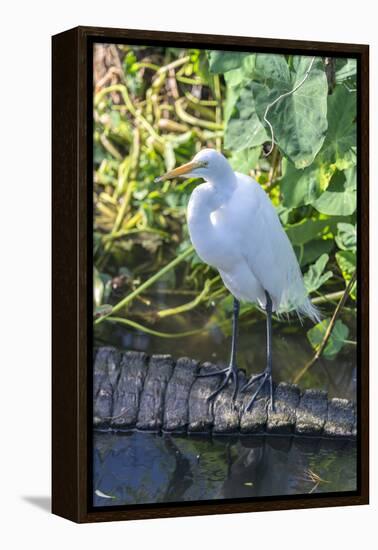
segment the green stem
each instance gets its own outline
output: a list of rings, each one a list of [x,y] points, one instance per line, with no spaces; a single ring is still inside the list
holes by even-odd
[[[219,288],[207,297],[209,301],[213,300],[225,294],[226,293],[226,289],[223,285],[221,288]]]
[[[308,361],[301,371],[294,377],[293,383],[296,384],[318,360],[322,354],[328,342],[337,319],[348,297],[354,283],[356,279],[357,274],[354,272],[338,304],[335,309],[330,321],[328,325],[321,343],[317,349],[315,354],[310,361]]]
[[[209,330],[210,329],[197,329],[189,331],[177,333],[167,333],[153,330],[146,327],[128,319],[117,317],[108,317],[107,321],[119,323],[127,325],[132,327],[145,333],[162,338],[178,338],[190,336]]]
[[[147,294],[152,295],[174,295],[197,296],[198,292],[194,290],[169,289],[167,288],[159,288],[148,291]]]
[[[181,254],[150,278],[139,286],[136,290],[132,292],[115,305],[112,309],[112,312],[97,319],[94,322],[95,325],[100,324],[103,320],[107,318],[112,314],[116,313],[128,304],[135,298],[159,279],[169,271],[181,262],[192,253],[194,249],[191,245],[190,247],[183,252]]]
[[[312,298],[311,301],[315,305],[324,303],[328,303],[328,302],[340,299],[343,296],[344,292],[342,289],[342,291],[338,291],[324,295]]]
[[[159,318],[163,318],[169,316],[189,311],[193,309],[203,301],[207,296],[211,286],[215,282],[219,279],[219,275],[211,280],[206,280],[203,290],[198,294],[196,298],[189,302],[176,307],[163,310],[160,310],[157,314]]]
[[[184,91],[184,93],[187,99],[194,105],[201,105],[210,107],[214,107],[217,106],[218,101],[214,100],[203,100],[198,98],[192,94],[188,91]]]
[[[134,135],[132,149],[130,157],[128,157],[120,167],[119,179],[121,180],[121,190],[127,184],[126,190],[124,194],[123,201],[120,207],[110,234],[110,239],[105,244],[105,253],[101,261],[102,269],[108,261],[110,250],[111,252],[113,240],[112,236],[120,230],[128,209],[134,188],[136,174],[140,152],[140,134],[139,129],[137,126],[134,131]],[[127,166],[124,165],[127,159]]]
[[[166,238],[170,237],[169,233],[161,230],[148,227],[144,227],[142,228],[133,229],[125,230],[120,230],[116,232],[108,234],[103,237],[103,242],[106,242],[110,240],[114,240],[129,235],[133,234],[148,233],[155,234],[160,236]]]
[[[120,161],[122,160],[122,156],[120,153],[107,137],[106,138],[105,134],[101,134],[100,137],[100,141],[104,148],[115,158]]]
[[[187,101],[185,98],[181,98],[175,101],[175,105],[176,113],[179,118],[183,121],[189,124],[194,126],[198,126],[212,130],[223,130],[223,125],[215,122],[207,121],[200,119],[189,114],[184,110],[183,104]]]
[[[176,79],[179,81],[186,84],[193,85],[203,85],[204,83],[204,81],[202,79],[198,78],[196,79],[183,76],[177,74]]]
[[[155,71],[159,71],[160,70],[160,66],[153,63],[140,61],[142,62],[136,62],[135,65],[135,69],[138,70],[142,68],[145,68],[150,69]]]
[[[356,346],[357,344],[357,342],[356,341],[348,340],[344,340],[344,343],[347,344]]]
[[[164,144],[164,139],[160,137],[148,121],[138,112],[133,104],[130,99],[128,91],[125,85],[119,84],[115,84],[103,89],[96,94],[94,102],[95,107],[97,107],[105,95],[113,92],[117,92],[121,93],[123,99],[126,106],[129,111],[140,123],[157,142]]]
[[[159,68],[158,72],[161,73],[167,72],[172,69],[175,69],[183,65],[189,61],[190,61],[190,56],[186,56],[177,59],[166,65]]]
[[[163,338],[178,338],[190,336],[202,333],[206,333],[210,331],[215,326],[213,325],[209,326],[198,329],[177,333],[167,333],[153,330],[131,320],[119,317],[112,317],[107,316],[106,319],[108,321],[123,324],[129,326],[146,333]],[[231,322],[227,319],[215,325],[219,328],[227,327]],[[243,326],[246,326],[257,323],[255,319],[250,319],[245,322]]]

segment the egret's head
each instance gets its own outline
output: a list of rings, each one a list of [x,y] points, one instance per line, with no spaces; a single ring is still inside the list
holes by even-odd
[[[196,154],[191,161],[183,165],[168,172],[154,181],[157,182],[178,177],[191,178],[203,178],[209,181],[217,180],[225,175],[231,168],[226,158],[220,153],[213,149],[207,148],[208,149],[203,149]]]

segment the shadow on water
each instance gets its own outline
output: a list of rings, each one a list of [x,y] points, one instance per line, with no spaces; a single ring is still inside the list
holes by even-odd
[[[94,433],[94,506],[171,502],[266,496],[351,491],[356,489],[356,447],[354,442],[309,438],[260,436],[246,437],[220,437],[178,436],[149,434],[135,431],[131,433]]]

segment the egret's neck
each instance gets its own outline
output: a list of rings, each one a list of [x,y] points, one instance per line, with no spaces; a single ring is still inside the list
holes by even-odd
[[[235,175],[231,169],[231,174],[228,174],[224,177],[220,175],[208,180],[194,189],[189,202],[187,214],[190,232],[195,231],[198,235],[205,234],[209,234],[213,227],[211,218],[211,214],[227,204],[231,198],[235,190],[237,183]]]
[[[206,177],[207,182],[214,188],[218,197],[226,199],[231,196],[237,184],[237,182],[235,174],[228,162],[224,162],[221,166],[217,167],[217,170],[210,175]]]

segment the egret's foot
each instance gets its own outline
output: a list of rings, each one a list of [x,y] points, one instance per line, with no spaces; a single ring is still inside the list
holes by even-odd
[[[231,363],[229,366],[223,369],[215,371],[208,373],[201,373],[197,374],[197,377],[207,377],[214,376],[223,375],[223,379],[218,388],[208,396],[207,400],[212,400],[228,385],[229,381],[233,381],[235,386],[232,397],[232,404],[235,401],[239,387],[239,374],[237,366]]]
[[[259,380],[260,381],[255,391],[245,407],[245,411],[249,411],[251,409],[259,394],[264,387],[267,382],[269,385],[269,401],[268,406],[270,410],[274,411],[273,388],[273,384],[272,375],[269,370],[265,370],[265,371],[257,375],[252,376],[248,382],[242,387],[241,391],[244,392],[252,387],[255,382]]]

